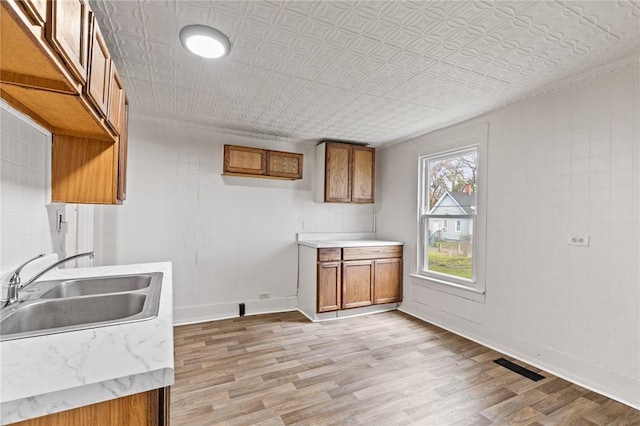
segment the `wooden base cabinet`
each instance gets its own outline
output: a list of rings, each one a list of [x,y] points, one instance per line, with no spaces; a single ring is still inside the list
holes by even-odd
[[[169,387],[167,387],[102,402],[20,422],[13,424],[17,426],[119,426],[125,425],[130,426],[168,426],[170,421],[169,416]]]
[[[317,250],[317,313],[334,311],[402,301],[402,246],[383,246],[379,247],[344,248],[322,248]]]

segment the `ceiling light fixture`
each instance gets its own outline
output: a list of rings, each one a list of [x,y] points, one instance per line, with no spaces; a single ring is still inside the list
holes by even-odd
[[[183,46],[192,53],[205,58],[220,58],[226,56],[230,50],[231,45],[227,36],[218,30],[208,26],[195,24],[186,26],[180,30],[179,37]]]

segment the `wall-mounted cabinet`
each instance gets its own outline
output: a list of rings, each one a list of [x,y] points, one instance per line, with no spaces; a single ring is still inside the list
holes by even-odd
[[[117,203],[123,201],[126,165],[127,123],[126,93],[96,20],[91,11],[87,0],[2,0],[0,8],[1,31],[0,94],[6,102],[52,132],[53,136],[52,191],[54,201],[86,203]]]
[[[303,165],[303,154],[285,152],[240,146],[224,145],[224,154],[223,175],[232,176],[236,176],[293,180],[302,179]]]
[[[354,203],[370,204],[374,202],[375,194],[375,149],[353,144],[330,142],[323,142],[316,147],[316,202]]]

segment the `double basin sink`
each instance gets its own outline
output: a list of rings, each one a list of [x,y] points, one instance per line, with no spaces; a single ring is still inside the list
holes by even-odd
[[[156,317],[158,313],[162,280],[162,272],[151,273],[37,282],[20,292],[22,300],[0,310],[0,341],[114,325],[146,320]]]

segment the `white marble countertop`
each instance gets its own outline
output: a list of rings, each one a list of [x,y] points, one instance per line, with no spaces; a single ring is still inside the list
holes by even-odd
[[[404,245],[404,242],[395,241],[381,240],[377,238],[375,233],[297,233],[297,244],[313,248],[333,248],[384,246]]]
[[[306,240],[297,242],[299,243],[297,244],[314,248],[334,248],[338,247],[342,248],[353,247],[388,246],[403,245],[404,242],[379,240]]]
[[[74,278],[157,272],[162,272],[163,278],[158,316],[149,320],[124,324],[0,342],[0,417],[2,424],[6,424],[150,390],[172,385],[174,381],[172,290],[172,268],[170,262],[53,270],[45,275],[42,281],[66,278]]]

